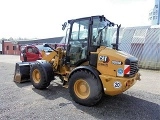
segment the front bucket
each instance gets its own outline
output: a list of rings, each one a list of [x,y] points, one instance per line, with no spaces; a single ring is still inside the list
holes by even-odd
[[[30,64],[27,62],[18,62],[20,63],[16,63],[15,68],[14,78],[14,82],[20,83],[24,82],[29,81],[30,77]]]

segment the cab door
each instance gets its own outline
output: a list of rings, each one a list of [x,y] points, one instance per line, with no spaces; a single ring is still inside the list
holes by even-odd
[[[72,23],[71,27],[70,36],[68,40],[68,44],[69,46],[67,48],[67,55],[69,59],[69,63],[72,65],[78,66],[78,64],[82,61],[87,59],[87,48],[88,42],[89,26],[89,19],[79,19],[81,20],[76,20]]]

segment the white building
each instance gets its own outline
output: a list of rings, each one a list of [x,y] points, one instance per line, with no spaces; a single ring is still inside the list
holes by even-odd
[[[159,25],[160,23],[160,0],[155,0],[155,4],[153,8],[149,13],[149,20],[151,25]]]

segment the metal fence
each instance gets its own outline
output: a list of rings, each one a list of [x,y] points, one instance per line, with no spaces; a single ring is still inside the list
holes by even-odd
[[[143,68],[150,69],[160,70],[160,27],[158,26],[155,27],[151,26],[145,26],[143,27],[135,27],[125,28],[121,28],[120,31],[119,49],[123,50],[123,51],[127,52],[136,57],[139,59],[139,67]],[[113,41],[115,41],[116,32],[114,32],[113,37]]]

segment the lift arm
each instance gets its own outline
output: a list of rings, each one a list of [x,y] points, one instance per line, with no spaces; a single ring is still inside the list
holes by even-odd
[[[57,48],[57,49],[53,51],[49,54],[48,55],[46,54],[44,53],[46,52],[42,53],[42,60],[45,60],[49,62],[50,63],[52,63],[54,69],[57,70],[59,63],[60,65],[60,60],[64,58],[62,58],[63,56],[62,52],[63,54],[64,52],[61,48]]]
[[[42,60],[47,60],[45,61],[51,62],[53,58],[57,55],[58,55],[58,51],[55,50],[53,51],[47,55],[43,50],[42,55]]]

